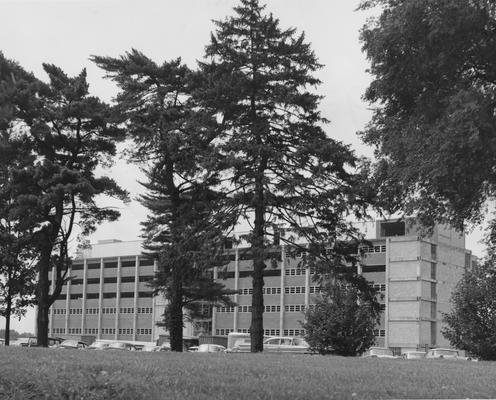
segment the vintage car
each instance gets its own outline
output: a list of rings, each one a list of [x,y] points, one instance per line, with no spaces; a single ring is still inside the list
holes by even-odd
[[[273,352],[296,353],[309,353],[309,346],[307,342],[302,338],[298,337],[285,337],[271,337],[264,340],[263,344],[264,352]],[[229,352],[250,352],[251,342],[246,339],[238,342]]]
[[[454,349],[444,348],[435,348],[429,350],[426,355],[426,358],[433,359],[448,359],[455,360],[474,361],[478,361],[470,357],[465,357],[460,355],[458,350]]]
[[[392,350],[388,348],[382,347],[371,347],[364,353],[362,357],[367,358],[384,358],[395,359],[400,357],[394,355]]]

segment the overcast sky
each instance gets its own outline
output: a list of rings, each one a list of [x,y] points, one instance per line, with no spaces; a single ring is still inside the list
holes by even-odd
[[[232,7],[238,3],[233,0],[86,0],[0,0],[0,49],[6,57],[14,60],[41,79],[46,80],[42,67],[42,62],[55,64],[71,75],[77,75],[83,67],[87,69],[91,93],[109,102],[116,92],[115,86],[103,77],[103,72],[88,60],[89,55],[118,56],[134,47],[158,62],[179,57],[193,69],[202,55],[214,27],[212,21],[232,14]],[[359,42],[359,31],[369,15],[356,10],[359,0],[267,0],[267,9],[280,19],[281,28],[296,27],[299,32],[304,31],[323,67],[317,76],[324,82],[317,91],[325,97],[320,105],[323,115],[332,122],[326,128],[329,135],[350,145],[360,155],[372,156],[372,150],[362,144],[356,134],[367,122],[372,115],[361,98],[371,78],[366,72],[367,63]],[[136,240],[139,236],[139,222],[145,218],[147,212],[134,200],[128,206],[118,203],[106,203],[120,208],[122,213],[121,221],[104,225],[90,238],[91,242],[104,239]],[[138,169],[121,160],[107,173],[135,195],[141,190],[136,181]],[[466,247],[481,255],[480,232],[476,231],[468,237]],[[33,312],[22,324],[14,323],[14,329],[34,331]]]

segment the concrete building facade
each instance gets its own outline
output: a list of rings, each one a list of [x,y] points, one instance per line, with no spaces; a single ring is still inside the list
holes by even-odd
[[[376,221],[362,225],[368,243],[360,247],[361,261],[357,270],[381,293],[380,300],[383,314],[376,332],[377,345],[404,350],[449,345],[440,333],[442,326],[442,313],[450,309],[449,299],[456,284],[471,261],[471,253],[465,249],[464,236],[449,228],[437,226],[429,237],[420,238],[417,226],[411,222]],[[154,261],[142,256],[141,241],[121,242],[113,240],[99,243],[84,251],[75,259],[70,274],[73,278],[64,288],[59,299],[51,306],[50,333],[55,336],[70,337],[88,335],[101,339],[151,342],[168,333],[156,324],[162,319],[165,303],[161,296],[154,296],[147,282],[152,279],[156,268]],[[283,335],[296,336],[304,334],[301,324],[306,309],[314,304],[319,292],[318,284],[313,281],[313,271],[301,265],[302,253],[283,245],[270,249],[270,261],[264,273],[264,327],[266,335]],[[184,335],[208,334],[226,336],[231,332],[249,332],[251,318],[252,262],[248,247],[239,246],[228,250],[230,261],[226,266],[214,269],[214,279],[237,291],[233,297],[236,307],[219,307],[205,313],[205,320],[186,325]]]

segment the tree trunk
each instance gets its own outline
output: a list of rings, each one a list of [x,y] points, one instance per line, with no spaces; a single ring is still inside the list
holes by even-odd
[[[39,272],[37,288],[37,304],[38,308],[37,313],[37,345],[44,347],[48,347],[48,336],[49,314],[50,303],[49,286],[49,273],[50,269],[51,247],[44,247],[41,251],[41,256],[38,265],[38,272]]]
[[[263,335],[264,337],[263,320],[264,305],[263,290],[264,284],[263,275],[263,271],[265,267],[264,242],[265,209],[264,204],[263,189],[263,185],[260,179],[256,186],[256,199],[254,229],[253,233],[254,235],[252,242],[253,262],[253,285],[251,324],[250,328],[251,346],[251,352],[263,352]]]
[[[4,343],[6,347],[10,345],[10,322],[12,306],[12,300],[10,292],[10,285],[9,287],[9,292],[7,296],[5,302],[6,300],[5,323],[5,334],[4,339],[5,339]]]
[[[170,334],[171,351],[182,352],[183,350],[183,322],[182,299],[182,287],[181,266],[175,265],[172,274],[171,296],[169,308],[169,316],[170,326],[169,330]]]

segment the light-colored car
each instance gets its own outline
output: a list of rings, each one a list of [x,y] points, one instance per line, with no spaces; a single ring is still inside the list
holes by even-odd
[[[63,349],[77,349],[81,350],[87,348],[87,344],[81,341],[80,341],[73,339],[68,339],[63,341],[54,348]]]
[[[363,355],[363,357],[368,358],[388,358],[393,359],[400,358],[393,354],[393,352],[391,349],[383,347],[370,347]]]
[[[310,352],[308,343],[302,338],[296,337],[285,337],[271,337],[264,340],[263,344],[264,352],[274,352],[297,353],[306,353]],[[251,343],[248,339],[244,341],[239,341],[236,346],[231,349],[230,352],[250,352]]]
[[[109,350],[128,351],[136,351],[136,347],[133,344],[125,342],[111,342],[105,349],[105,350]]]
[[[204,353],[208,353],[225,352],[226,350],[225,346],[214,344],[200,344],[197,348],[195,352]],[[187,351],[191,351],[191,347],[190,349]]]
[[[401,357],[404,359],[422,359],[426,358],[426,352],[424,351],[407,351],[403,353]]]
[[[29,338],[19,338],[15,340],[10,342],[10,345],[13,346],[17,346],[28,347],[29,345]]]
[[[141,351],[146,352],[157,352],[161,350],[161,346],[158,346],[154,344],[145,344],[141,349]]]
[[[106,349],[109,345],[109,343],[107,342],[94,341],[91,345],[86,348],[89,350],[102,350]]]
[[[475,359],[470,358],[472,357],[465,357],[460,355],[458,350],[454,349],[444,348],[436,348],[428,351],[426,355],[426,358],[435,359],[450,359],[455,360],[474,361],[478,361]]]

